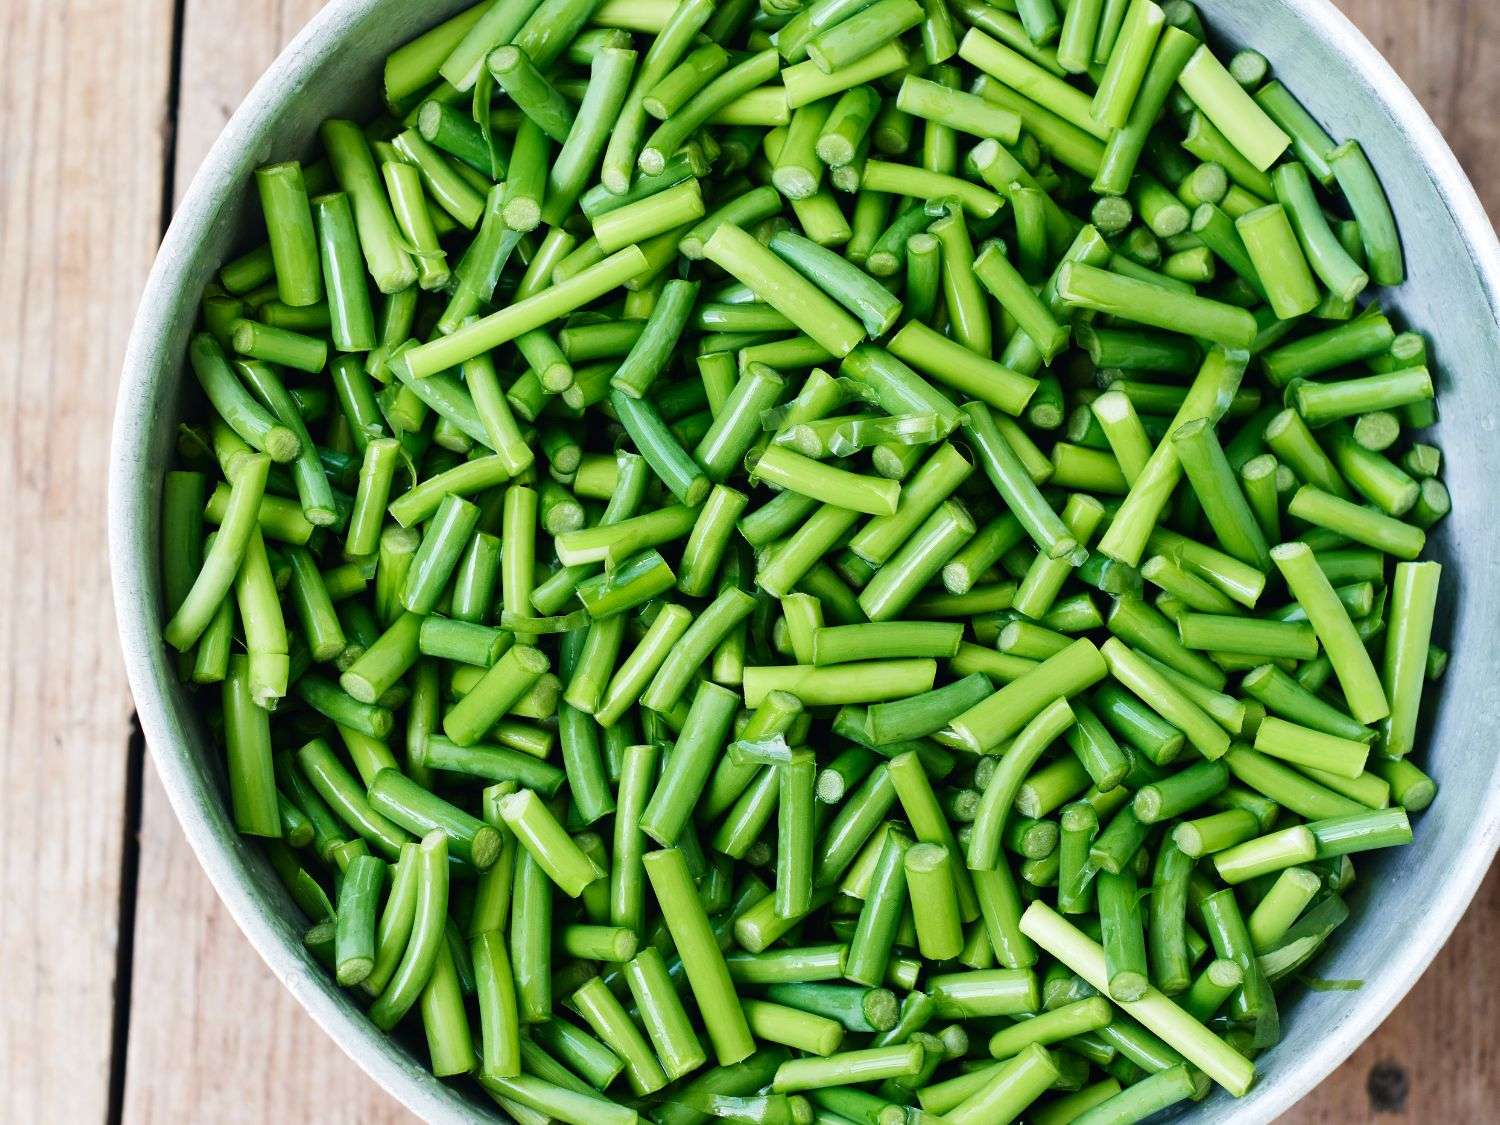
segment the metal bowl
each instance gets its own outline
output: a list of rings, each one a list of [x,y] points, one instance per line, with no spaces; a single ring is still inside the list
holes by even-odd
[[[1488,491],[1500,485],[1495,359],[1500,353],[1500,244],[1453,154],[1416,100],[1362,35],[1325,0],[1198,0],[1220,43],[1251,43],[1335,138],[1359,137],[1378,168],[1404,237],[1411,279],[1383,297],[1405,324],[1429,334],[1442,387],[1438,434],[1456,507],[1434,538],[1431,554],[1448,565],[1437,634],[1455,655],[1440,690],[1423,763],[1442,785],[1437,803],[1420,817],[1413,845],[1362,858],[1352,915],[1317,966],[1324,975],[1365,980],[1358,992],[1308,993],[1295,1000],[1283,1042],[1259,1060],[1261,1078],[1238,1102],[1219,1091],[1190,1115],[1226,1123],[1266,1122],[1288,1108],[1345,1059],[1391,1010],[1426,968],[1464,911],[1500,843],[1500,760],[1491,750],[1500,721],[1500,658],[1493,633],[1500,620],[1500,523]],[[203,289],[256,209],[250,171],[264,161],[304,155],[319,123],[329,115],[359,115],[376,105],[381,62],[390,50],[473,0],[334,0],[287,48],[249,94],[199,169],[171,224],[148,280],[126,354],[113,434],[109,516],[115,604],[130,683],[153,759],[187,837],[228,909],[265,961],[329,1035],[383,1087],[421,1117],[438,1122],[493,1118],[495,1112],[431,1077],[420,1055],[378,1032],[301,945],[303,922],[256,848],[240,839],[227,816],[218,759],[160,639],[158,501],[178,410],[185,345]]]

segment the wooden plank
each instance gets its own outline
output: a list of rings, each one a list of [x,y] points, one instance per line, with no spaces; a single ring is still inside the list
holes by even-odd
[[[184,0],[179,90],[176,120],[175,192],[179,200],[212,144],[257,79],[291,38],[323,7],[326,0]]]
[[[1494,108],[1500,96],[1500,4],[1485,0],[1473,4],[1460,0],[1422,0],[1410,3],[1392,3],[1388,0],[1334,0],[1388,60],[1421,101],[1467,171],[1492,218],[1500,218],[1500,136]]]
[[[182,835],[158,781],[148,770],[143,797],[138,915],[124,1119],[130,1122],[210,1121],[256,1125],[268,1122],[394,1123],[413,1120],[322,1032],[255,954],[218,899]],[[176,193],[180,198],[209,147],[255,80],[283,46],[321,6],[320,0],[188,0],[184,11],[175,168]]]
[[[1461,925],[1410,994],[1375,1033],[1329,1078],[1282,1120],[1289,1125],[1354,1125],[1363,1121],[1383,1125],[1423,1125],[1430,1122],[1478,1122],[1493,1119],[1500,1094],[1500,996],[1493,983],[1500,972],[1500,870],[1491,871]]]
[[[255,957],[209,888],[181,836],[154,778],[147,778],[143,818],[141,891],[126,1113],[131,1120],[321,1121],[332,1120],[391,1121],[408,1119],[307,1018]],[[1492,1033],[1500,1013],[1472,987],[1499,968],[1495,940],[1500,914],[1500,877],[1492,877],[1447,949],[1401,1007],[1357,1054],[1284,1120],[1294,1122],[1388,1121],[1479,1120],[1500,1094],[1500,1068]],[[1341,4],[1395,63],[1450,139],[1494,215],[1500,210],[1500,130],[1488,108],[1500,93],[1500,33],[1492,5],[1465,5],[1443,0],[1396,6],[1378,0],[1342,0]],[[185,27],[176,183],[183,188],[211,141],[265,63],[318,5],[316,0],[242,2],[189,0]],[[1409,1091],[1402,1111],[1366,1093],[1372,1068],[1393,1063],[1405,1074]]]
[[[170,7],[159,0],[120,0],[108,4],[37,0],[13,0],[0,6],[5,65],[0,70],[0,282],[0,416],[6,419],[0,495],[0,642],[9,658],[0,664],[0,753],[7,765],[0,795],[0,954],[5,1012],[0,1021],[0,1121],[103,1121],[109,1107],[115,976],[131,709],[110,607],[105,523],[109,423],[119,366],[134,304],[156,247],[163,154],[161,131],[169,75]]]

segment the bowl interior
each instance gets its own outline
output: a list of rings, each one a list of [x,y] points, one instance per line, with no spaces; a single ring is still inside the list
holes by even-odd
[[[1219,45],[1254,44],[1277,74],[1335,138],[1362,140],[1392,200],[1407,252],[1409,281],[1382,298],[1403,324],[1428,334],[1441,391],[1436,435],[1455,509],[1434,535],[1430,554],[1447,565],[1436,638],[1455,655],[1439,687],[1422,765],[1440,781],[1439,801],[1419,819],[1413,845],[1360,859],[1353,915],[1315,966],[1318,975],[1367,981],[1359,992],[1306,993],[1293,1002],[1283,1041],[1260,1061],[1261,1081],[1239,1102],[1220,1091],[1193,1113],[1224,1122],[1265,1121],[1284,1110],[1348,1055],[1400,998],[1436,952],[1469,901],[1500,839],[1500,770],[1488,748],[1500,714],[1500,658],[1489,635],[1500,617],[1500,526],[1489,490],[1500,477],[1494,363],[1500,352],[1500,254],[1492,230],[1455,160],[1411,95],[1363,38],[1324,0],[1199,1]],[[470,1],[434,0],[418,6],[390,0],[335,0],[294,42],[260,81],[211,151],[173,220],[145,292],[126,357],[115,427],[111,496],[111,542],[117,610],[132,688],[154,759],[184,829],[221,896],[262,956],[330,1035],[381,1084],[427,1120],[462,1120],[490,1112],[426,1073],[424,1050],[412,1051],[378,1033],[301,946],[303,922],[258,851],[239,839],[227,817],[217,757],[159,638],[158,496],[171,453],[183,374],[182,356],[202,290],[224,258],[245,247],[259,216],[249,175],[257,163],[304,155],[322,119],[336,115],[365,116],[377,102],[380,67],[387,52]]]

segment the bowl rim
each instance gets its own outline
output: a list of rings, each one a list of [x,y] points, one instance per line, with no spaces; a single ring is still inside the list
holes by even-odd
[[[151,494],[154,473],[133,451],[143,446],[150,424],[153,343],[160,338],[159,319],[148,310],[171,307],[181,281],[178,265],[210,228],[220,190],[231,186],[231,169],[261,124],[277,116],[302,76],[337,49],[343,32],[384,0],[331,0],[288,44],[250,90],[209,150],[177,206],[147,278],[125,351],[111,437],[108,513],[112,589],[126,672],[151,758],[184,834],[223,904],[264,962],[333,1041],[374,1080],[408,1109],[428,1121],[490,1120],[476,1105],[414,1064],[407,1049],[377,1031],[354,1005],[310,984],[305,952],[272,923],[247,873],[245,857],[198,806],[188,761],[191,751],[171,736],[165,700],[168,689],[154,669],[150,654],[160,642],[160,623],[146,568],[154,562],[134,553],[130,523],[141,496]],[[1288,1109],[1332,1072],[1378,1027],[1426,970],[1470,904],[1500,844],[1500,790],[1493,785],[1481,804],[1483,830],[1473,832],[1448,871],[1448,893],[1399,948],[1378,979],[1367,984],[1316,1051],[1281,1063],[1274,1079],[1224,1107],[1223,1122],[1268,1121]],[[1318,37],[1334,43],[1369,80],[1369,89],[1421,157],[1469,252],[1492,309],[1500,320],[1500,243],[1471,183],[1431,118],[1383,56],[1330,0],[1285,0]]]

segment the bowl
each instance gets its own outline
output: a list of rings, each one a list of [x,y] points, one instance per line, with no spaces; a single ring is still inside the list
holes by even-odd
[[[1500,385],[1493,367],[1500,352],[1500,244],[1473,190],[1437,129],[1381,56],[1327,0],[1197,0],[1219,44],[1251,43],[1334,137],[1361,139],[1390,195],[1407,252],[1409,280],[1382,297],[1406,326],[1428,333],[1441,389],[1436,440],[1443,448],[1454,511],[1432,537],[1430,555],[1448,565],[1436,636],[1455,656],[1437,692],[1423,764],[1440,782],[1439,799],[1419,820],[1413,845],[1362,858],[1352,914],[1316,965],[1322,975],[1366,981],[1357,992],[1308,992],[1295,1000],[1283,1041],[1260,1059],[1257,1085],[1239,1101],[1219,1090],[1190,1115],[1227,1124],[1268,1121],[1292,1105],[1339,1064],[1387,1015],[1429,964],[1469,903],[1500,842],[1500,758],[1488,751],[1500,722],[1500,649],[1492,639],[1500,617],[1500,519],[1489,492],[1500,480]],[[186,835],[222,900],[264,960],[328,1034],[386,1090],[427,1121],[494,1120],[495,1110],[432,1078],[422,1057],[378,1032],[301,945],[304,923],[257,849],[238,837],[227,814],[218,759],[161,639],[158,502],[178,411],[186,343],[201,292],[257,208],[250,172],[263,161],[303,156],[324,117],[366,114],[377,102],[380,64],[389,51],[473,0],[334,0],[290,45],[256,84],[209,153],[173,218],[147,283],[126,352],[113,432],[109,514],[114,597],[128,676],[152,758]]]

